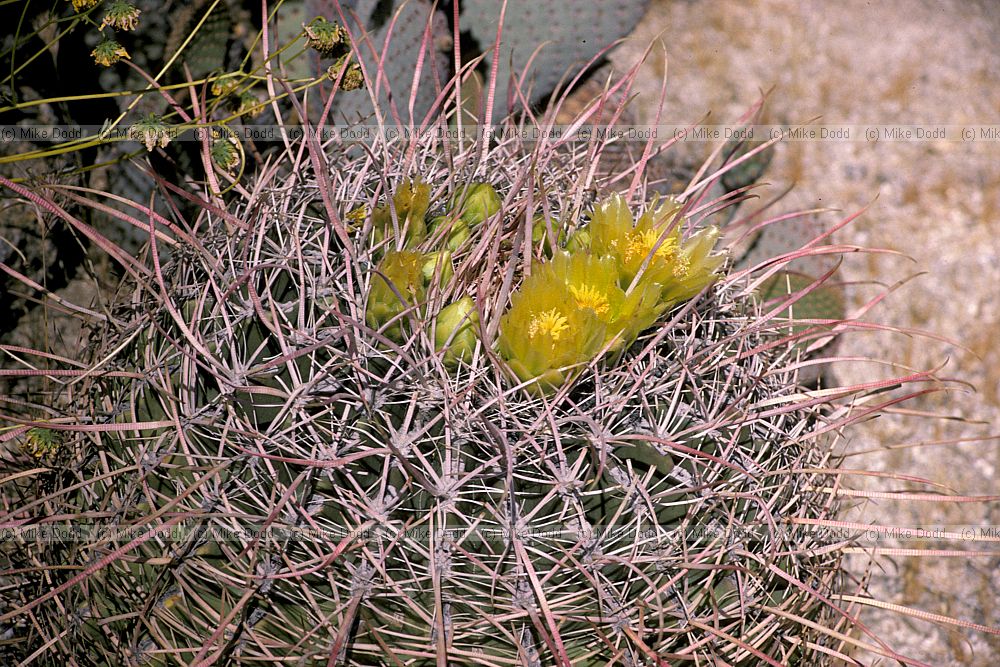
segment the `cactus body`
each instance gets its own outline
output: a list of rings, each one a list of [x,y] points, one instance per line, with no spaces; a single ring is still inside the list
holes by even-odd
[[[63,635],[48,655],[70,656],[81,645],[106,664],[192,664],[211,657],[241,664],[270,659],[302,664],[394,664],[429,665],[441,657],[456,664],[645,664],[650,654],[671,655],[714,640],[707,628],[722,620],[727,633],[742,631],[742,643],[714,642],[729,664],[756,664],[756,654],[792,655],[787,638],[812,639],[809,627],[767,611],[773,606],[799,618],[822,616],[820,600],[788,583],[794,579],[828,591],[837,572],[837,555],[807,553],[809,541],[769,530],[770,522],[814,518],[823,512],[820,474],[782,475],[789,467],[816,468],[826,453],[807,435],[821,423],[815,407],[785,412],[758,407],[795,391],[794,373],[782,371],[791,347],[767,348],[768,335],[755,327],[756,303],[733,283],[700,283],[700,299],[670,302],[615,351],[605,323],[578,365],[543,377],[510,371],[518,357],[497,346],[490,325],[515,305],[522,274],[514,241],[544,201],[552,219],[587,230],[603,216],[596,187],[578,215],[568,194],[587,164],[582,153],[548,151],[531,179],[510,178],[511,156],[532,149],[513,140],[490,150],[483,172],[503,205],[493,215],[479,216],[453,257],[454,275],[424,274],[422,264],[447,238],[384,224],[391,194],[401,223],[412,212],[413,174],[392,173],[407,145],[388,144],[389,162],[374,166],[345,147],[328,179],[338,215],[362,222],[347,239],[332,232],[310,174],[296,187],[269,189],[262,206],[233,212],[247,224],[232,233],[211,213],[200,246],[179,245],[162,268],[163,286],[138,282],[96,358],[136,372],[97,379],[74,407],[91,422],[115,425],[90,441],[78,466],[83,482],[58,496],[64,514],[100,506],[101,525],[124,529],[120,535],[41,553],[76,568],[102,562],[81,587],[65,578],[34,612]],[[419,216],[459,217],[461,188],[429,142],[418,150],[426,191]],[[538,249],[535,268],[567,282],[617,264],[613,254],[580,266]],[[590,292],[575,292],[591,318],[615,321]],[[685,221],[671,248],[698,248],[701,236]],[[477,270],[482,247],[498,250],[490,271]],[[560,239],[572,235],[570,225],[552,222]],[[476,158],[458,148],[453,166]],[[532,182],[546,183],[546,193],[527,194]],[[381,174],[398,188],[381,195]],[[502,287],[510,266],[515,293]],[[559,329],[567,341],[586,332]],[[453,322],[457,303],[468,324]]]

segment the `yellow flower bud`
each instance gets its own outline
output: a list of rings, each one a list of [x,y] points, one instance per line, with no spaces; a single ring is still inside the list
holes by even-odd
[[[479,322],[479,317],[471,297],[466,296],[442,309],[435,320],[435,330],[434,334],[435,348],[438,352],[447,347],[443,358],[444,363],[450,367],[457,366],[459,362],[469,363],[472,359],[476,343],[476,332]]]
[[[426,236],[426,226],[425,217],[429,204],[430,187],[416,179],[401,183],[394,194],[392,208],[394,208],[401,231],[405,233],[406,246],[411,247],[423,241]],[[394,236],[392,211],[387,203],[372,211],[372,217],[376,244],[389,236]]]
[[[372,329],[380,329],[389,323],[384,335],[399,342],[403,334],[400,315],[424,299],[424,276],[423,269],[424,259],[421,254],[408,251],[388,252],[379,265],[378,272],[372,276],[366,311],[366,322]]]

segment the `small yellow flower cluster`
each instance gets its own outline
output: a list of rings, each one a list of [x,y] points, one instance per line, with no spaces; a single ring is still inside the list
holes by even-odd
[[[35,427],[28,430],[21,445],[21,451],[40,461],[54,462],[59,455],[64,443],[63,433],[51,429]]]
[[[96,64],[108,67],[117,63],[123,59],[130,59],[129,54],[121,44],[114,40],[105,38],[97,44],[91,54],[94,59]]]
[[[316,17],[308,24],[303,24],[303,31],[306,37],[307,45],[315,50],[323,57],[332,57],[349,48],[349,37],[347,31],[336,22],[331,22],[323,17]]]
[[[512,298],[510,307],[501,320],[498,344],[500,354],[520,380],[533,381],[541,391],[551,391],[561,386],[572,373],[607,351],[620,351],[628,347],[642,331],[652,326],[669,307],[694,296],[714,280],[723,257],[711,254],[718,237],[718,229],[705,228],[684,241],[681,236],[680,203],[672,199],[650,209],[635,221],[624,199],[614,194],[595,208],[589,224],[566,241],[567,251],[557,251],[549,262],[537,263]]]
[[[113,0],[107,7],[106,13],[100,27],[109,26],[116,30],[127,31],[133,31],[138,27],[141,11],[135,6],[123,0]]]
[[[101,0],[71,0],[73,7],[76,12],[82,12],[90,9],[96,6]]]

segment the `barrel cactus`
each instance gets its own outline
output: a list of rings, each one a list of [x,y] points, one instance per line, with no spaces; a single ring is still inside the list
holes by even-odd
[[[544,119],[510,118],[476,142],[442,142],[447,115],[415,137],[385,132],[368,145],[303,139],[247,187],[184,196],[202,204],[197,219],[168,219],[144,209],[151,244],[139,259],[123,259],[127,280],[100,320],[83,364],[37,372],[57,383],[51,410],[3,431],[8,462],[2,497],[11,537],[2,546],[4,599],[0,622],[9,655],[41,664],[150,665],[198,664],[403,665],[816,664],[841,654],[851,619],[833,596],[843,586],[839,551],[805,526],[824,523],[835,511],[831,437],[858,415],[843,398],[879,387],[808,393],[796,380],[803,356],[831,334],[829,321],[791,323],[781,315],[815,283],[762,302],[757,288],[796,255],[775,257],[749,270],[733,270],[712,218],[725,202],[707,200],[711,177],[670,199],[648,196],[640,162],[631,173],[594,173],[607,139],[545,138]],[[4,185],[58,215],[58,206],[6,180]]]

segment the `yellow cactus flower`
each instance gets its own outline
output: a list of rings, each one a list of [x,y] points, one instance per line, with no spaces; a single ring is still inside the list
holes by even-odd
[[[591,307],[580,308],[565,281],[543,266],[524,281],[512,298],[511,307],[501,319],[498,343],[499,351],[514,373],[523,381],[537,379],[536,387],[544,392],[553,391],[565,382],[572,367],[591,361],[603,347],[607,326]],[[597,286],[585,293],[578,284],[578,292],[599,308],[602,304]]]
[[[590,222],[586,229],[587,245],[594,254],[600,255],[617,256],[620,248],[627,243],[627,239],[634,226],[634,220],[625,200],[619,194],[613,194],[597,205],[592,213]]]
[[[422,254],[408,251],[388,252],[379,265],[378,272],[372,277],[366,312],[366,323],[374,329],[379,329],[393,321],[385,331],[386,336],[397,341],[402,340],[402,326],[400,314],[422,301],[424,297],[424,268],[425,259]]]
[[[723,257],[710,254],[718,237],[718,230],[712,227],[701,231],[682,242],[682,222],[674,223],[682,204],[671,197],[647,211],[635,222],[623,198],[616,194],[610,197],[595,208],[589,228],[591,253],[613,256],[618,262],[622,287],[627,289],[646,263],[646,265],[636,289],[646,290],[652,284],[660,286],[659,306],[646,313],[642,319],[656,318],[670,305],[692,297],[716,278],[714,273],[723,261]]]
[[[419,244],[427,235],[425,216],[429,205],[430,187],[416,179],[411,179],[400,184],[393,196],[393,203],[400,230],[404,233],[407,247]],[[376,243],[380,242],[386,237],[394,234],[392,211],[387,203],[372,211],[372,217]]]
[[[624,292],[619,286],[619,273],[615,260],[610,257],[599,257],[584,253],[575,253],[557,252],[551,261],[537,265],[535,270],[547,280],[563,284],[568,292],[570,306],[583,310],[588,310],[606,327],[604,344],[609,342],[623,330],[624,326],[622,320],[629,316],[623,309],[626,300]]]
[[[575,300],[578,307],[592,309],[597,316],[603,320],[608,316],[610,309],[609,301],[607,295],[591,285],[585,285],[578,287],[572,284],[567,286]]]
[[[568,253],[559,253],[540,270],[550,272],[565,283],[578,308],[590,308],[600,321],[606,325],[604,344],[613,352],[622,350],[633,342],[641,332],[654,324],[672,302],[666,302],[661,299],[661,285],[643,280],[628,296],[623,290],[620,282],[618,265],[614,257],[599,257],[586,253]]]
[[[664,284],[661,298],[675,303],[689,299],[695,296],[716,279],[716,272],[725,260],[724,256],[711,254],[721,233],[717,227],[711,226],[698,231],[682,244],[674,266],[674,279]]]
[[[674,273],[680,242],[681,225],[675,225],[673,230],[667,232],[681,205],[671,198],[663,204],[645,213],[633,225],[633,218],[623,198],[616,193],[596,208],[590,226],[591,250],[597,254],[613,256],[618,260],[623,284],[626,288],[649,258],[649,263],[644,274],[644,280],[662,283]]]
[[[540,270],[549,273],[566,285],[578,307],[591,309],[598,318],[607,323],[613,320],[624,298],[624,294],[618,286],[618,270],[613,259],[598,257],[584,253],[571,254],[559,251],[551,261],[541,265]]]

